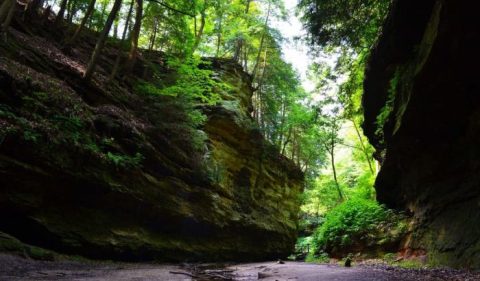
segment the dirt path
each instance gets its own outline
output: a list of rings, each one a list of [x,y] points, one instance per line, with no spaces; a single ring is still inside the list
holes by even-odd
[[[170,265],[148,264],[106,263],[64,262],[50,262],[29,260],[13,256],[0,254],[0,280],[10,281],[23,280],[51,280],[120,281],[133,280],[137,281],[148,280],[166,280],[171,281],[186,280],[235,280],[294,281],[298,280],[311,281],[379,281],[448,280],[469,281],[480,280],[480,274],[473,274],[459,271],[445,270],[408,270],[382,266],[362,266],[347,268],[331,265],[323,265],[294,262],[287,262],[283,265],[272,262],[241,264],[214,269],[210,266],[200,265]]]

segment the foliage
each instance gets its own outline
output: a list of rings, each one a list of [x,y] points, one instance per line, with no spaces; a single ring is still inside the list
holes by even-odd
[[[116,167],[125,168],[139,168],[144,158],[143,155],[137,152],[135,155],[131,156],[123,154],[118,154],[110,152],[109,151],[106,155],[108,161],[112,162]]]
[[[162,94],[169,96],[174,96],[183,95],[195,102],[209,105],[213,105],[220,101],[220,95],[217,93],[227,87],[225,84],[213,79],[212,78],[213,71],[205,68],[209,63],[200,59],[199,57],[193,56],[184,60],[172,59],[168,63],[170,67],[176,70],[177,78],[175,84],[162,90]]]
[[[395,95],[396,97],[397,88],[399,77],[399,72],[398,69],[394,76],[390,82],[390,87],[388,92],[387,99],[385,104],[380,111],[376,118],[376,124],[377,128],[375,132],[376,136],[383,136],[383,131],[385,123],[387,122],[390,117],[390,116],[394,109]]]
[[[168,63],[169,68],[175,73],[175,77],[174,82],[167,86],[163,86],[162,81],[155,81],[151,82],[141,81],[135,86],[135,92],[139,94],[147,96],[154,99],[154,103],[158,110],[163,112],[162,122],[158,126],[165,127],[167,123],[171,125],[168,129],[175,130],[176,135],[182,138],[181,142],[189,142],[189,146],[198,151],[204,150],[206,135],[200,130],[206,119],[206,115],[202,113],[201,108],[205,106],[209,106],[217,104],[220,100],[220,93],[229,89],[229,85],[213,78],[214,74],[210,67],[210,63],[195,56],[191,56],[193,57],[181,60],[177,58],[170,59]],[[157,103],[160,99],[161,103]]]
[[[344,202],[333,209],[326,215],[325,221],[315,232],[313,236],[312,246],[313,250],[310,254],[314,254],[348,248],[356,244],[361,243],[368,245],[373,243],[380,244],[385,244],[399,238],[406,230],[406,225],[403,221],[403,216],[398,215],[375,202],[375,201],[357,198],[353,198]],[[391,238],[386,236],[392,235]]]
[[[323,47],[328,46],[348,46],[357,49],[369,48],[377,38],[379,29],[386,15],[391,1],[387,0],[366,1],[364,0],[300,0],[299,7],[303,14],[302,19],[305,27],[309,32],[311,42]]]

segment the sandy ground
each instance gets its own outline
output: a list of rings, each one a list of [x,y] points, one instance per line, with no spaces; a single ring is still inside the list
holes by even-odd
[[[480,280],[480,274],[469,273],[464,271],[444,270],[414,270],[400,269],[383,265],[369,266],[357,266],[348,268],[332,265],[311,264],[299,262],[286,262],[282,264],[271,262],[240,264],[227,266],[197,265],[134,264],[126,263],[103,263],[63,261],[59,262],[34,261],[10,255],[0,254],[0,280],[10,281],[23,280],[56,280],[115,281],[132,280],[136,281],[149,280],[195,280],[199,281],[220,280],[235,280],[294,281],[298,280],[311,281],[387,281],[442,280],[469,281]]]

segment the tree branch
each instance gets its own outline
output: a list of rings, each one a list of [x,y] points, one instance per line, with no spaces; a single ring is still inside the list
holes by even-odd
[[[195,18],[195,15],[189,13],[172,7],[167,4],[164,3],[164,2],[157,0],[147,0],[147,1],[156,3],[168,9],[177,13],[185,15],[190,17]]]

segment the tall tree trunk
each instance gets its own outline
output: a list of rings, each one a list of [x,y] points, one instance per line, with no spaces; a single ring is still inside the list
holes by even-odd
[[[235,52],[234,50],[233,60],[239,63],[241,63],[241,58],[243,43],[243,38],[237,38],[235,44]]]
[[[249,12],[251,0],[247,0],[246,2],[245,9],[245,14],[248,14]]]
[[[5,0],[5,2],[10,2],[10,4],[8,6],[8,10],[6,10],[6,14],[5,17],[2,16],[4,15],[0,15],[0,18],[4,18],[1,24],[0,31],[0,33],[3,33],[5,37],[4,38],[6,41],[6,35],[12,19],[14,15],[16,7],[16,0]]]
[[[248,73],[248,53],[249,49],[246,47],[244,47],[243,50],[244,50],[243,55],[243,65],[244,71]]]
[[[149,50],[153,50],[155,46],[156,36],[157,38],[158,26],[158,20],[155,16],[153,23],[154,24],[153,28],[153,32],[152,35],[150,39]]]
[[[49,21],[49,17],[51,13],[52,9],[52,6],[48,5],[44,10],[43,12],[42,19],[42,25],[44,25]]]
[[[136,0],[131,0],[129,8],[125,22],[124,30],[123,30],[121,39],[122,43],[127,37],[127,32],[128,32],[131,19],[133,11],[134,1]]]
[[[352,118],[350,121],[352,122],[358,138],[361,145],[361,148],[367,160],[369,168],[372,174],[374,174],[375,173],[372,165],[370,156],[363,141],[361,134],[357,125],[354,119]]]
[[[131,37],[131,41],[130,39],[131,45],[127,62],[125,68],[125,73],[130,73],[132,70],[134,66],[136,58],[137,58],[138,42],[140,34],[143,14],[143,0],[135,0],[136,4],[136,10],[135,21],[132,32]]]
[[[98,59],[105,44],[109,32],[113,22],[117,14],[120,9],[122,2],[122,0],[115,0],[111,11],[108,17],[104,27],[98,39],[94,50],[89,62],[85,73],[83,77],[86,81],[90,80],[92,75],[94,72]]]
[[[263,67],[261,76],[260,77],[256,83],[256,85],[254,90],[256,91],[258,90],[262,87],[266,72],[267,68],[266,69],[267,63],[267,57],[268,49],[266,49],[264,53],[263,63]]]
[[[12,5],[15,5],[16,1],[14,0],[3,0],[3,1],[0,6],[0,24],[4,23],[6,18],[7,18]]]
[[[271,10],[271,2],[269,2],[266,18],[264,24],[264,29],[261,37],[260,44],[256,59],[253,71],[252,72],[252,77],[255,77],[260,60],[263,47],[267,31],[268,27],[268,23]]]
[[[43,0],[32,0],[32,1],[28,3],[23,16],[23,20],[27,19],[27,21],[28,21],[36,16],[37,16],[37,12],[40,7],[42,7],[43,3]]]
[[[96,0],[91,0],[88,6],[84,16],[80,24],[77,28],[75,32],[68,42],[67,44],[74,44],[78,38],[78,37],[80,34],[86,23],[90,17],[93,13],[95,6]]]
[[[281,154],[286,156],[286,147],[287,145],[290,141],[291,136],[292,132],[292,127],[289,127],[289,129],[287,137],[283,144],[282,151],[281,149]]]
[[[282,143],[284,142],[285,136],[284,132],[286,119],[286,105],[284,100],[282,98],[281,112],[281,116],[278,131],[278,139],[276,142],[277,147],[281,147]]]
[[[192,51],[193,54],[198,47],[201,41],[203,34],[206,21],[206,15],[207,1],[205,0],[204,2],[204,6],[201,11],[201,16],[200,25],[197,33],[196,34],[194,45]]]
[[[217,41],[216,52],[215,57],[219,57],[220,50],[222,39],[222,31],[223,15],[220,15],[219,20],[217,34]]]
[[[113,32],[113,37],[115,38],[119,38],[118,33],[119,23],[117,19],[115,22],[114,20],[113,27],[114,27]]]
[[[338,181],[336,168],[335,161],[335,153],[334,151],[335,147],[335,143],[333,139],[331,141],[330,147],[327,149],[330,155],[331,161],[331,166],[332,168],[335,185],[339,196],[340,201],[344,201],[344,196],[342,192]]]
[[[240,63],[241,63],[242,51],[242,50],[244,47],[244,41],[243,36],[242,34],[241,38],[238,38],[236,43],[236,47],[234,53],[234,60]],[[246,0],[245,6],[245,10],[244,14],[247,15],[249,12],[251,0]]]
[[[123,43],[127,37],[127,33],[129,26],[130,21],[133,11],[134,0],[132,0],[130,3],[129,9],[125,23],[124,29],[122,35],[121,41],[123,47]],[[120,65],[122,57],[122,54],[123,50],[119,50],[115,62],[114,66],[110,75],[107,83],[110,83],[116,76],[118,72]]]
[[[73,20],[74,3],[74,0],[69,0],[67,4],[67,10],[66,8],[67,16],[67,22],[71,24]]]
[[[64,15],[67,7],[68,1],[69,0],[62,0],[60,4],[60,8],[58,13],[55,19],[54,24],[54,25],[58,25],[62,20],[63,22]]]

